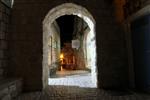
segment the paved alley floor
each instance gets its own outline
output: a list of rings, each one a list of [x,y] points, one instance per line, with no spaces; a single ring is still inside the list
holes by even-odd
[[[24,93],[22,94],[17,98],[14,100],[150,100],[150,95],[148,94],[139,93],[135,92],[127,91],[122,91],[106,90],[90,88],[81,88],[77,87],[57,86],[49,86],[44,92],[40,92]]]
[[[41,91],[32,92],[28,93],[23,93],[13,100],[150,100],[150,94],[136,92],[134,91],[125,90],[127,91],[107,90],[99,89],[95,88],[91,88],[91,76],[89,72],[87,71],[72,71],[72,72],[64,70],[60,72],[60,71],[56,73],[56,75],[51,77],[51,79],[49,79],[49,84],[50,84],[43,92]]]
[[[57,85],[72,86],[86,87],[90,87],[92,88],[95,86],[92,84],[92,80],[91,73],[89,71],[81,70],[64,70],[62,71],[57,71],[56,75],[50,77],[49,80],[49,85]]]

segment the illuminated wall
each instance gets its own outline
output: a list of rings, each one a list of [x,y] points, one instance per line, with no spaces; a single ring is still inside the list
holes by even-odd
[[[48,45],[49,48],[48,53],[48,63],[49,67],[52,63],[55,63],[59,61],[60,49],[60,33],[59,28],[56,22],[55,22],[51,24],[51,30],[52,34],[49,36]]]

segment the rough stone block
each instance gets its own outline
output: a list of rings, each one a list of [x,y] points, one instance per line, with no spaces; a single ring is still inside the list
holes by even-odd
[[[4,51],[2,50],[0,50],[0,58],[3,59],[4,55]]]
[[[6,14],[9,15],[10,15],[10,8],[6,8]]]
[[[0,10],[0,20],[2,20],[2,12]]]
[[[9,91],[11,95],[11,97],[16,97],[17,95],[17,91],[16,84],[12,84],[9,88]]]
[[[11,56],[11,66],[14,70],[20,70],[20,73],[19,71],[14,73],[14,74],[24,76],[26,89],[29,90],[33,90],[33,87],[35,87],[35,83],[37,83],[36,90],[41,88],[42,80],[42,57],[43,59],[42,52],[43,48],[42,47],[42,42],[43,42],[42,38],[43,34],[42,29],[42,22],[49,10],[58,5],[64,3],[64,0],[58,0],[48,1],[38,0],[35,5],[34,3],[26,0],[16,0],[15,2],[14,9],[12,15],[12,20],[11,27],[13,27],[11,31],[15,41],[12,41],[10,50],[10,54],[12,54],[15,56]],[[112,39],[119,40],[117,41],[121,43],[119,44],[125,45],[120,40],[123,38],[120,36],[121,32],[117,35],[112,26],[116,26],[116,24],[111,21],[115,19],[112,15],[113,12],[107,4],[102,0],[96,1],[98,0],[93,0],[89,1],[85,0],[83,1],[71,0],[71,1],[76,3],[88,9],[88,10],[92,15],[95,19],[96,23],[96,41],[98,46],[97,49],[98,57],[97,55],[98,62],[97,60],[98,67],[99,80],[102,84],[106,84],[105,87],[107,84],[107,80],[109,80],[114,77],[110,75],[109,76],[108,78],[107,75],[108,71],[116,73],[115,67],[116,68],[115,66],[121,66],[121,64],[116,65],[112,62],[117,62],[121,61],[122,62],[122,59],[117,60],[113,60],[112,56],[116,56],[121,55],[118,51],[120,51],[116,48],[112,50],[113,47],[106,44],[109,44],[114,41],[108,41],[113,37],[117,37]],[[19,43],[21,39],[25,40],[21,42],[27,45],[21,46],[16,45]],[[24,54],[24,52],[20,52],[22,47],[27,50],[27,54]],[[28,52],[33,50],[37,56],[28,53]],[[109,81],[110,84],[115,84],[116,86],[120,82],[116,83],[112,82]],[[38,12],[38,16],[31,10],[29,9],[34,9],[34,12]],[[37,45],[39,46],[35,46],[35,44],[31,44],[36,40]],[[35,70],[34,71],[33,75],[29,75],[31,71]],[[35,64],[28,60],[33,60],[34,59]],[[116,42],[113,44],[117,46]],[[123,68],[122,70],[119,70],[119,72],[122,72]],[[107,66],[106,70],[103,69]],[[124,65],[123,65],[123,67],[128,67]],[[27,72],[23,72],[27,70],[29,71]],[[127,76],[128,78],[127,72],[125,76]],[[106,33],[106,30],[110,30],[108,31]],[[114,81],[117,80],[118,79],[114,79]],[[102,86],[101,83],[100,86]],[[38,34],[36,33],[39,32]],[[17,41],[18,43],[15,42]],[[99,75],[102,74],[104,75]],[[32,78],[32,83],[31,81]]]
[[[8,95],[5,95],[4,98],[3,96],[1,100],[11,100],[11,97],[9,93]]]
[[[22,90],[22,80],[18,80],[16,83],[17,94],[19,94]]]
[[[7,49],[7,41],[3,40],[0,40],[0,49]]]
[[[21,89],[22,87],[23,86],[18,84],[22,84],[22,80],[21,79],[15,80],[17,79],[9,79],[7,80],[2,80],[0,84],[0,100],[4,100],[2,99],[7,100],[11,100],[17,96],[21,91],[19,91],[23,89]]]
[[[5,39],[5,33],[4,32],[0,30],[0,39]]]
[[[0,76],[3,76],[3,70],[4,69],[0,68]]]
[[[0,68],[2,68],[2,60],[0,60]]]
[[[0,98],[4,97],[3,96],[8,94],[9,92],[8,88],[6,87],[7,88],[0,89]]]
[[[1,31],[3,31],[3,33],[6,29],[5,23],[1,22],[0,25]]]
[[[3,68],[7,66],[8,64],[8,60],[2,60],[2,66]]]

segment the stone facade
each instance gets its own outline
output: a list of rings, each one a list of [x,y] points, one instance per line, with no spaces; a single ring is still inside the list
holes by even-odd
[[[59,55],[60,57],[60,31],[58,26],[56,22],[55,21],[51,24],[50,29],[50,31],[48,31],[49,35],[48,36],[48,40],[46,44],[48,44],[48,50],[47,48],[48,56],[48,65],[50,72],[49,70],[50,77],[53,73],[54,75],[58,69],[60,60]]]
[[[6,77],[9,58],[8,53],[8,43],[9,39],[8,37],[9,33],[9,29],[10,13],[10,8],[4,4],[0,1],[0,81],[5,75]]]
[[[48,64],[49,66],[54,63],[59,62],[60,50],[60,33],[59,28],[56,22],[54,22],[51,26],[51,32],[52,32],[50,36],[49,37],[48,43],[49,49],[48,48],[49,52],[48,50],[49,54],[48,58],[49,62]]]
[[[42,89],[42,79],[42,75],[47,73],[42,73],[43,45],[43,35],[42,22],[47,14],[52,8],[67,2],[64,0],[27,0],[15,0],[14,5],[12,11],[11,30],[10,41],[10,64],[12,75],[18,77],[22,77],[24,84],[24,90],[37,90]],[[128,87],[128,66],[126,54],[126,50],[124,32],[120,28],[115,21],[115,17],[113,11],[113,5],[105,0],[98,0],[100,1],[94,0],[88,1],[84,0],[80,1],[81,0],[70,0],[70,2],[80,5],[84,7],[91,13],[94,18],[96,22],[96,35],[95,40],[96,38],[97,54],[97,65],[98,79],[99,87],[104,88],[124,88]]]
[[[11,12],[11,8],[4,3],[0,1],[0,100],[11,100],[15,98],[16,98],[16,97],[22,90],[22,83],[20,79],[16,80],[18,79],[8,79],[9,62],[9,46],[8,48],[9,42],[9,37],[10,33],[9,30],[10,20]]]
[[[19,79],[6,79],[8,80],[4,80],[0,82],[0,100],[12,100],[17,97],[22,90],[22,81]]]
[[[49,28],[55,19],[61,16],[66,15],[72,15],[72,14],[77,16],[81,18],[87,23],[91,30],[90,35],[92,36],[93,40],[92,42],[91,40],[91,44],[96,45],[95,42],[95,21],[91,14],[90,14],[88,10],[81,6],[76,4],[70,3],[65,3],[60,5],[56,7],[55,6],[52,10],[51,9],[48,13],[45,18],[43,22],[43,30],[44,28],[43,33],[43,79],[44,79],[43,83],[45,83],[42,85],[47,86],[48,73],[50,73],[47,70],[48,66],[47,68],[47,48],[48,50],[46,42],[48,38],[46,37],[49,35],[49,31],[51,31],[51,29]],[[92,49],[93,56],[91,57],[93,58],[92,65],[93,65],[92,68],[92,80],[94,81],[92,81],[94,84],[96,88],[97,86],[97,71],[96,62],[97,58],[96,51],[96,47],[95,45]]]
[[[64,56],[64,58],[62,62],[63,68],[71,70],[73,70],[77,69],[77,65],[75,53],[73,48],[72,47],[71,43],[64,43],[64,45],[61,51],[61,52]]]

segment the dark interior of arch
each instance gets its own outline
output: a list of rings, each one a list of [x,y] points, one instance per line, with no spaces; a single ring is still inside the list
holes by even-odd
[[[86,22],[81,18],[75,15],[66,15],[62,16],[56,19],[57,24],[58,24],[60,31],[61,42],[61,46],[63,46],[64,43],[71,43],[71,42],[75,37],[77,35],[77,31],[80,31],[82,34],[82,29],[84,28],[88,28],[88,26]],[[80,21],[81,25],[79,28],[77,25]]]

